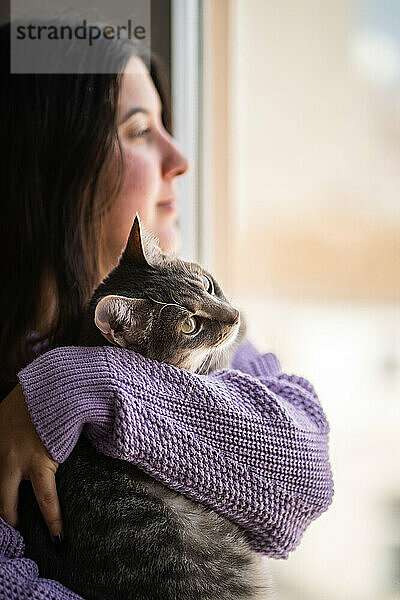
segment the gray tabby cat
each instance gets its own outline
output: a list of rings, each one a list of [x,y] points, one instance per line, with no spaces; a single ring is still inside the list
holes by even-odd
[[[179,600],[249,600],[265,598],[266,587],[259,557],[252,551],[240,529],[220,514],[167,488],[130,463],[102,455],[82,435],[71,455],[59,468],[56,475],[57,487],[63,513],[65,540],[60,547],[52,543],[29,482],[23,482],[20,489],[19,528],[26,542],[26,555],[38,564],[41,576],[56,579],[86,599]],[[118,265],[95,291],[85,316],[80,343],[84,345],[103,345],[107,342],[131,349],[145,356],[198,373],[205,373],[228,364],[235,345],[244,334],[244,327],[240,327],[239,313],[228,303],[216,281],[199,265],[182,261],[174,256],[164,255],[150,236],[142,231],[136,216],[127,245]]]

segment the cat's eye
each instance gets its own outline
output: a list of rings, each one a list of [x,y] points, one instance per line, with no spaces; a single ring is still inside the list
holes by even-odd
[[[214,293],[214,289],[213,282],[205,275],[203,275],[202,278],[203,283],[205,288],[208,293],[212,294]]]
[[[183,321],[182,326],[182,332],[187,335],[193,335],[197,333],[198,333],[200,327],[199,326],[199,322],[197,318],[193,316],[188,318]]]

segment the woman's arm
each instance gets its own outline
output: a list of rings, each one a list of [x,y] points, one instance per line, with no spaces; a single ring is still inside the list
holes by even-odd
[[[52,521],[52,517],[60,511],[59,504],[52,499],[53,506],[51,510],[47,499],[53,494],[49,478],[54,477],[57,463],[51,458],[39,439],[30,419],[22,392],[15,388],[6,402],[1,404],[1,460],[2,473],[1,483],[2,501],[1,512],[13,523],[17,521],[16,509],[13,505],[18,496],[18,488],[21,478],[30,478],[38,499],[44,501],[40,505],[50,524],[60,531],[60,525]],[[39,577],[36,563],[23,557],[24,551],[24,541],[18,532],[0,517],[0,598],[10,600],[43,600],[47,599],[58,600],[79,600],[80,597],[57,582]],[[9,445],[8,428],[15,439]]]
[[[30,417],[23,392],[20,383],[0,402],[0,516],[10,525],[15,527],[17,520],[18,491],[21,479],[29,479],[31,483],[41,510],[53,539],[62,534],[63,529],[61,511],[56,488],[55,473],[58,467],[58,462],[54,461],[40,439]]]
[[[333,494],[332,479],[328,456],[328,424],[312,386],[304,379],[283,374],[276,356],[269,354],[262,356],[246,342],[232,364],[247,371],[231,370],[217,371],[207,376],[199,376],[163,363],[147,359],[131,351],[114,347],[69,347],[55,349],[41,356],[19,374],[33,422],[42,441],[56,461],[61,462],[69,455],[83,428],[97,449],[109,455],[133,462],[166,485],[219,511],[242,527],[254,549],[277,558],[285,558],[297,545],[307,525],[329,506]]]

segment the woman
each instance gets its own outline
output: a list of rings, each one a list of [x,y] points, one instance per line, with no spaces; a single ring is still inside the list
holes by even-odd
[[[171,487],[220,511],[244,528],[254,549],[279,558],[295,548],[308,524],[330,505],[333,491],[327,448],[328,424],[311,385],[302,378],[283,374],[275,355],[261,355],[246,341],[234,356],[234,370],[220,371],[203,378],[184,371],[177,377],[169,365],[151,362],[119,347],[75,348],[81,311],[97,284],[117,263],[136,213],[159,239],[163,251],[176,250],[179,241],[174,182],[189,166],[165,128],[167,116],[160,100],[161,88],[156,73],[152,79],[128,40],[106,41],[100,49],[112,67],[110,75],[9,75],[8,30],[3,27],[0,38],[2,74],[1,139],[9,140],[8,162],[3,163],[2,221],[8,225],[0,243],[3,261],[2,327],[0,347],[3,399],[0,410],[0,598],[71,598],[77,596],[57,583],[40,578],[32,562],[23,559],[23,541],[16,531],[18,487],[21,479],[30,479],[53,541],[62,544],[62,519],[54,478],[58,463],[68,457],[84,426],[86,433],[99,451],[146,466],[149,472]],[[160,394],[170,398],[169,421],[160,416],[154,399]],[[139,395],[155,404],[142,423],[137,401]],[[196,433],[185,428],[188,413],[193,417]],[[137,432],[146,427],[146,438]]]

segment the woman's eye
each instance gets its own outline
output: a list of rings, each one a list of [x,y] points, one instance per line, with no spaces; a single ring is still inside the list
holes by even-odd
[[[128,134],[129,137],[138,139],[143,138],[150,134],[151,130],[150,128],[141,128],[143,129],[138,129],[134,130]]]
[[[202,277],[203,283],[205,288],[208,293],[212,294],[214,293],[214,289],[212,281],[206,276],[204,274]]]
[[[193,335],[199,331],[199,322],[197,318],[195,317],[188,317],[182,324],[182,332],[187,335]]]

